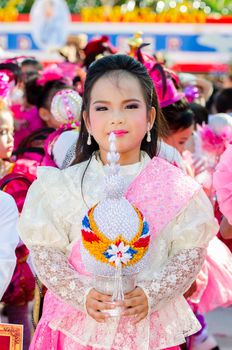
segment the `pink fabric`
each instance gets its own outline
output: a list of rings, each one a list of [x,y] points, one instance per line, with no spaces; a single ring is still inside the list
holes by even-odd
[[[36,179],[36,175],[37,163],[33,161],[20,159],[13,163],[12,162],[12,167],[9,173],[0,180],[0,184],[4,191],[13,196],[16,202],[19,212],[21,212],[26,196],[29,187],[32,182]]]
[[[52,151],[54,144],[63,131],[63,128],[59,128],[59,129],[50,134],[46,140],[44,145],[45,155],[43,160],[42,165],[47,166],[57,167],[56,163],[55,162],[52,158]]]
[[[205,263],[205,267],[208,271],[208,282],[206,287],[200,300],[199,307],[199,311],[204,314],[205,313],[213,310],[219,307],[226,307],[232,305],[232,256],[230,251],[223,242],[221,242],[216,236],[210,243],[207,251],[207,255]]]
[[[166,161],[156,157],[151,160],[147,166],[129,187],[126,195],[127,199],[138,207],[142,212],[148,221],[151,229],[152,234],[154,237],[158,235],[163,228],[177,216],[186,205],[196,192],[200,190],[200,186],[188,176],[185,175],[182,170],[170,164]]]
[[[227,149],[221,157],[221,158],[214,175],[213,183],[216,190],[218,202],[221,210],[222,214],[226,217],[230,224],[232,224],[232,172],[231,168],[232,162],[232,145],[229,145]]]
[[[51,329],[48,325],[51,317],[54,317],[54,312],[59,313],[60,318],[67,316],[68,313],[72,314],[73,317],[65,318],[66,325],[65,326],[67,329],[71,328],[74,322],[76,323],[76,331],[75,335],[77,336],[82,333],[83,320],[84,321],[88,322],[88,319],[84,313],[76,311],[73,315],[73,308],[69,306],[57,298],[51,293],[48,291],[45,296],[43,312],[42,318],[39,323],[37,327],[33,338],[30,346],[30,350],[42,350],[46,349],[61,350],[105,350],[100,348],[96,349],[91,346],[84,346],[79,344],[74,340],[64,334],[60,331],[55,330]],[[124,329],[125,333],[125,340],[126,338],[126,330],[128,322],[126,318],[126,322],[120,322],[119,327]],[[150,331],[154,333],[156,331],[157,335],[162,329],[156,330],[152,327],[152,319],[151,320],[151,326]],[[179,346],[175,346],[164,350],[180,350]],[[140,350],[135,348],[131,348],[131,350]],[[149,349],[153,348],[151,343]],[[78,318],[79,323],[76,322]],[[111,350],[115,350],[112,347]],[[155,317],[154,313],[153,320]],[[63,322],[62,326],[64,326]]]
[[[21,173],[25,175],[31,179],[32,181],[35,180],[37,171],[38,164],[35,160],[23,159],[18,159],[15,163],[12,172],[17,173]]]
[[[226,307],[232,305],[232,255],[226,244],[216,237],[210,242],[209,247],[208,247],[206,259],[202,269],[197,278],[197,291],[191,296],[190,300],[199,300],[198,309],[202,314],[213,310],[219,307]],[[228,149],[221,158],[220,162],[214,175],[214,184],[216,189],[218,189],[218,192],[224,211],[226,207],[226,212],[232,211],[232,173],[229,166],[232,164],[232,144],[229,151]],[[188,165],[190,158],[190,152],[188,152],[188,158],[185,159]],[[222,197],[225,201],[223,203]]]
[[[137,178],[133,182],[129,187],[126,197],[142,211],[149,223],[153,238],[157,236],[160,232],[187,204],[195,193],[199,190],[200,186],[189,177],[186,176],[181,170],[162,159],[158,158],[153,158]],[[76,310],[59,299],[54,295],[48,291],[45,298],[43,314],[36,331],[30,350],[40,350],[50,348],[58,350],[62,349],[89,350],[93,348],[86,346],[80,346],[67,336],[61,335],[60,331],[52,331],[48,325],[50,321],[58,322],[58,329],[61,328],[69,333],[75,334],[75,337],[82,336],[88,320],[87,314]],[[84,274],[86,273],[80,255],[80,241],[74,245],[69,261],[78,272]],[[128,318],[122,318],[119,323],[118,327],[118,331],[120,331],[127,337]],[[162,332],[162,329],[154,329],[153,325],[158,313],[152,313],[150,317],[150,334],[158,334]],[[136,327],[130,324],[130,327],[134,327],[134,337],[137,337]],[[150,349],[154,347],[151,340]],[[132,350],[138,350],[134,346]],[[174,347],[173,350],[179,349]]]

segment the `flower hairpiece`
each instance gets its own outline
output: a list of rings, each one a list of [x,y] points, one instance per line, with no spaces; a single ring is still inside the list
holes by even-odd
[[[46,68],[41,72],[39,73],[41,74],[40,78],[37,79],[37,84],[41,86],[43,86],[49,81],[60,80],[63,78],[63,74],[61,69],[56,65],[52,65]]]
[[[198,87],[193,85],[189,85],[184,88],[184,93],[186,98],[189,103],[191,103],[195,101],[195,100],[199,98],[200,94],[199,92],[199,88]]]
[[[212,154],[219,156],[224,152],[227,146],[232,140],[232,128],[228,126],[224,127],[219,135],[214,132],[210,126],[206,125],[205,125],[201,127],[199,125],[198,130],[198,131],[201,138],[201,145],[203,150]]]

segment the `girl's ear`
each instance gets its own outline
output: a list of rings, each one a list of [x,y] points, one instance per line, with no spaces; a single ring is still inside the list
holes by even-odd
[[[89,133],[91,133],[91,126],[89,121],[89,117],[88,119],[86,111],[83,111],[83,118],[86,128]]]
[[[40,116],[43,121],[48,122],[50,118],[50,114],[48,110],[45,108],[41,107],[40,109],[39,107],[39,114]]]
[[[150,125],[150,128],[152,128],[156,118],[156,111],[155,107],[152,107],[149,113],[148,119],[149,119],[148,121]]]

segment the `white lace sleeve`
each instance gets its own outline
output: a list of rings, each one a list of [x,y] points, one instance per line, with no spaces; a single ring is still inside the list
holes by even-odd
[[[85,298],[87,293],[90,289],[90,280],[87,276],[82,276],[75,270],[70,266],[64,253],[60,250],[56,248],[36,245],[31,248],[31,253],[35,269],[40,279],[47,288],[56,295],[69,304],[77,309],[81,310],[85,310]]]
[[[164,305],[168,302],[181,295],[186,291],[194,280],[201,268],[205,258],[206,252],[206,248],[193,248],[189,249],[182,250],[170,258],[163,268],[160,273],[157,273],[154,279],[150,281],[144,281],[139,283],[138,286],[142,288],[146,294],[148,298],[149,306],[152,311],[156,311],[160,309]]]

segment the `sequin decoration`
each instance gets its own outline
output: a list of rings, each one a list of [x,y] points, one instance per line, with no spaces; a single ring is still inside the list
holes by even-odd
[[[80,95],[75,91],[70,89],[63,89],[65,90],[58,91],[55,95],[52,100],[51,107],[51,112],[57,121],[61,123],[66,125],[75,127],[76,124],[79,125],[80,116],[82,104],[82,99]]]
[[[94,219],[94,211],[97,205],[90,209],[88,213],[84,218],[82,222],[82,241],[83,245],[88,252],[97,260],[112,266],[117,266],[120,261],[123,267],[136,264],[140,260],[141,260],[146,253],[150,242],[150,238],[149,227],[147,222],[144,218],[142,214],[138,209],[134,207],[134,209],[138,217],[139,221],[139,227],[138,231],[131,241],[126,240],[120,232],[117,237],[113,240],[106,237],[99,229]]]

